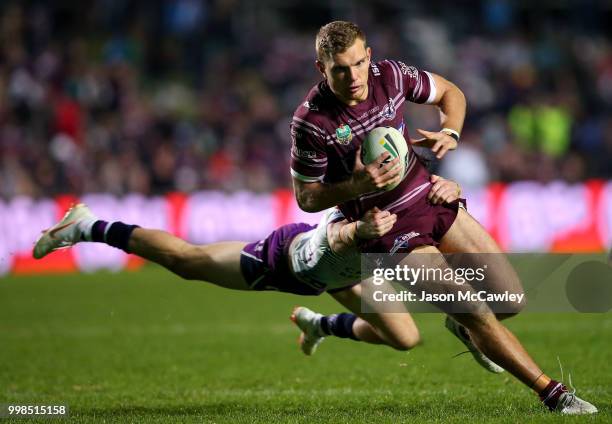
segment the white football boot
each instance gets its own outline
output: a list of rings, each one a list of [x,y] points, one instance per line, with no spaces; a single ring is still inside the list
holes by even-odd
[[[466,329],[449,316],[447,316],[445,323],[446,328],[460,340],[468,349],[478,363],[489,372],[496,373],[500,373],[504,372],[504,369],[492,361],[485,355],[481,352],[478,349],[470,339]]]
[[[318,346],[325,338],[321,333],[320,326],[320,321],[323,315],[315,312],[305,307],[297,306],[299,307],[295,307],[290,318],[299,328],[303,332],[300,334],[299,341],[300,347],[303,353],[309,356],[315,353]]]
[[[590,403],[576,396],[575,391],[561,393],[554,411],[564,415],[583,415],[594,414],[598,412],[598,409]]]
[[[82,241],[82,232],[83,224],[90,225],[94,223],[97,219],[85,204],[78,204],[71,207],[60,221],[50,228],[44,231],[35,244],[33,251],[33,257],[39,260],[55,250],[68,248],[81,241]]]

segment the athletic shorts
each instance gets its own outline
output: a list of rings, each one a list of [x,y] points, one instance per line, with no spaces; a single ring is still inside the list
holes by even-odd
[[[427,196],[423,196],[415,204],[397,213],[398,217],[396,223],[391,230],[381,238],[365,241],[360,244],[360,250],[365,253],[408,253],[419,246],[427,245],[438,247],[442,238],[451,227],[457,216],[459,207],[467,208],[465,199],[459,199],[449,204],[434,205],[429,202]]]
[[[325,287],[317,288],[299,281],[290,271],[287,257],[290,243],[297,235],[312,230],[314,226],[302,223],[285,225],[272,232],[269,236],[262,240],[246,245],[241,253],[240,265],[242,274],[252,290],[273,290],[301,295],[319,295],[325,291]]]

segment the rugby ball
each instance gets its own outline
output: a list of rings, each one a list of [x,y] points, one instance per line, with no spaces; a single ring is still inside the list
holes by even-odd
[[[400,131],[392,127],[377,127],[370,131],[366,136],[362,144],[361,157],[362,162],[367,165],[376,160],[383,152],[387,152],[391,155],[381,164],[381,167],[395,158],[399,158],[400,162],[402,178],[397,184],[389,185],[385,187],[386,192],[393,189],[405,178],[410,153],[405,139]]]

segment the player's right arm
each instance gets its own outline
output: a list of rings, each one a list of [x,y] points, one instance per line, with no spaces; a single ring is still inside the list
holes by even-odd
[[[381,168],[379,166],[390,154],[385,152],[374,162],[367,166],[357,165],[351,177],[344,181],[330,184],[322,182],[305,182],[294,176],[293,181],[294,191],[299,208],[307,212],[317,212],[332,207],[349,200],[355,199],[361,195],[379,190],[390,184],[394,184],[401,178],[399,162],[397,158]]]
[[[388,185],[397,183],[401,178],[401,167],[397,158],[381,167],[382,162],[389,157],[389,153],[385,152],[372,163],[365,165],[360,161],[360,153],[358,149],[353,173],[349,179],[335,183],[326,183],[322,181],[323,175],[316,179],[306,178],[294,170],[294,159],[292,159],[293,186],[297,202],[300,208],[307,212],[318,212],[356,198],[361,195],[383,189]]]
[[[324,181],[327,170],[328,162],[326,133],[317,125],[317,121],[301,108],[293,118],[291,126],[292,147],[291,152],[291,171],[296,199],[300,208],[307,212],[318,212],[356,198],[361,195],[379,190],[390,184],[394,184],[401,179],[401,166],[397,158],[382,166],[383,161],[389,157],[389,153],[384,153],[375,161],[365,166],[361,161],[359,148],[355,153],[356,157],[353,173],[345,180],[332,183]]]
[[[381,237],[389,231],[390,231],[397,220],[397,215],[386,211],[382,211],[375,207],[366,212],[360,220],[355,222],[349,222],[345,218],[344,220],[328,224],[327,233],[328,241],[331,249],[336,253],[341,254],[356,247],[359,240],[367,240]]]

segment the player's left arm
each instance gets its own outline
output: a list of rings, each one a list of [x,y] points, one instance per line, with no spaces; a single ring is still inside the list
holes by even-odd
[[[372,239],[381,237],[391,229],[397,220],[397,215],[386,211],[382,211],[375,207],[366,212],[360,220],[354,222],[350,222],[346,219],[336,222],[328,224],[327,231],[328,242],[333,251],[340,254],[350,249],[354,249],[360,240]]]
[[[410,140],[412,144],[428,147],[435,153],[438,159],[442,158],[448,151],[456,149],[466,115],[466,99],[464,94],[456,85],[444,78],[436,74],[430,73],[436,90],[434,98],[429,103],[438,107],[440,114],[440,125],[442,129],[436,132],[417,129],[417,131],[425,138],[416,140]]]

